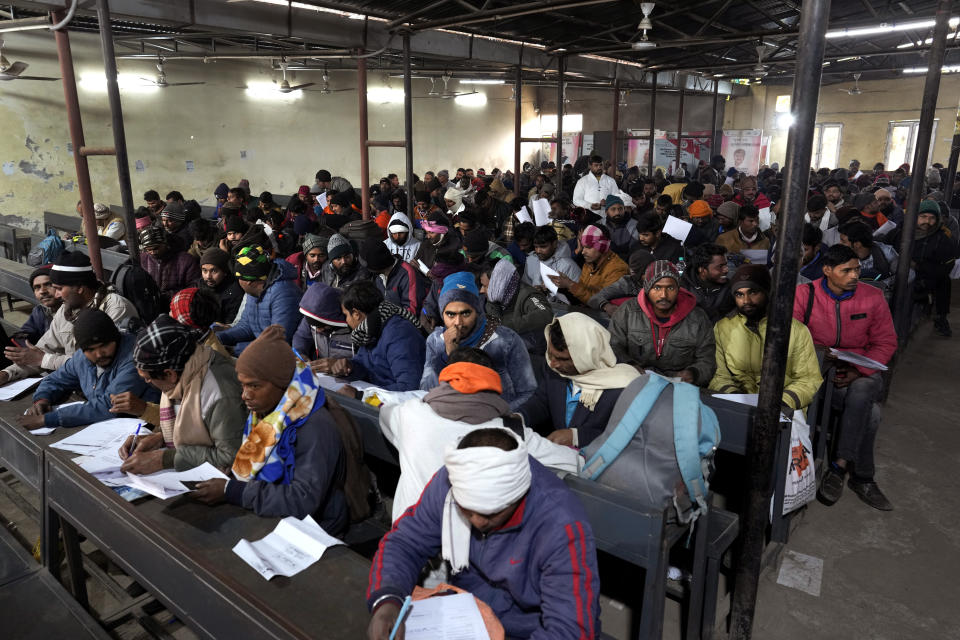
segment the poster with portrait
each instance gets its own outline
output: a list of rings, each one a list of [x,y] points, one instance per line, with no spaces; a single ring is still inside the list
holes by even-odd
[[[733,167],[743,173],[750,175],[757,175],[762,159],[762,147],[763,131],[759,129],[752,130],[724,130],[722,139],[721,152],[725,159],[727,168]]]

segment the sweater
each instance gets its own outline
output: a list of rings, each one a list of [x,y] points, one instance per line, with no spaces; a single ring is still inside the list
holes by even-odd
[[[469,568],[451,577],[451,584],[467,591],[489,605],[503,625],[508,637],[542,640],[571,640],[600,637],[599,602],[599,577],[593,533],[579,500],[557,476],[531,458],[531,487],[510,519],[500,528],[483,535],[473,529],[470,542]],[[393,596],[400,600],[411,593],[426,561],[440,552],[443,507],[450,485],[446,468],[441,468],[427,485],[416,504],[406,510],[382,539],[372,562],[367,597],[370,608],[383,595]]]
[[[160,260],[145,252],[140,253],[140,266],[153,278],[161,293],[169,299],[182,289],[188,287],[200,277],[200,267],[197,259],[185,251],[177,251],[175,254],[172,250]]]
[[[36,344],[49,328],[54,314],[48,308],[41,304],[36,304],[32,310],[27,320],[21,327],[21,332],[26,333],[26,339],[32,344]]]
[[[132,356],[136,338],[134,334],[122,333],[114,359],[107,369],[101,370],[88,359],[79,348],[65,364],[43,379],[33,396],[34,402],[43,399],[56,404],[66,399],[72,392],[81,391],[87,401],[50,411],[44,415],[44,427],[74,427],[116,418],[110,411],[112,404],[111,395],[128,391],[148,402],[157,402],[160,393],[138,375]]]
[[[340,436],[328,410],[322,406],[298,428],[292,443],[294,450],[294,473],[290,484],[270,483],[255,477],[246,483],[231,478],[226,485],[225,496],[228,502],[251,510],[261,517],[294,517],[301,519],[309,515],[314,517],[323,529],[335,537],[341,536],[349,526],[350,516],[343,489],[346,476],[346,465]]]

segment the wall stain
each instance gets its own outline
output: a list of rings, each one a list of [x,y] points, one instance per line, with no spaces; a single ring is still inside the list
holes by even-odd
[[[15,163],[11,161],[8,161],[3,163],[2,167],[2,171],[4,174],[9,176],[15,174],[15,167],[16,167]]]
[[[27,137],[25,143],[26,148],[30,150],[32,153],[36,153],[39,148],[39,144],[35,142],[28,136]]]
[[[55,175],[48,172],[43,168],[39,168],[35,165],[25,160],[21,160],[18,166],[21,171],[26,174],[32,174],[46,181],[47,181]]]
[[[74,189],[74,183],[75,182],[72,181],[65,183],[59,183],[59,189],[63,191],[73,191]]]

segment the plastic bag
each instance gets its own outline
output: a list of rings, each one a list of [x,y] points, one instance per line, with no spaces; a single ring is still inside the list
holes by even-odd
[[[809,425],[808,427],[802,411],[794,411],[791,429],[791,439],[783,506],[784,515],[801,507],[815,499],[817,484]]]

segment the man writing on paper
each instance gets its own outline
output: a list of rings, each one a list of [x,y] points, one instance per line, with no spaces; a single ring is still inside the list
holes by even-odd
[[[585,447],[603,432],[622,389],[641,374],[635,368],[626,364],[618,364],[610,343],[610,333],[592,318],[580,313],[570,313],[559,317],[544,330],[547,342],[546,361],[547,367],[534,395],[520,408],[519,412],[527,425],[556,443],[577,448]]]
[[[308,365],[298,360],[287,343],[281,325],[272,325],[264,330],[237,359],[236,374],[242,388],[242,399],[250,413],[243,429],[243,442],[232,464],[233,480],[213,479],[198,483],[194,498],[211,505],[224,501],[252,510],[262,517],[314,517],[323,529],[333,536],[343,535],[350,521],[343,485],[346,480],[346,461],[342,442],[334,419],[326,408],[324,392]]]
[[[376,640],[387,640],[404,598],[410,594],[426,561],[440,551],[453,570],[451,582],[488,604],[500,620],[508,637],[542,640],[569,640],[600,637],[599,578],[593,533],[580,502],[556,475],[528,455],[527,447],[511,430],[484,427],[466,435],[457,446],[447,446],[443,465],[423,491],[418,502],[407,509],[381,541],[371,567],[367,602],[372,614],[367,637]]]
[[[758,394],[762,368],[771,280],[769,272],[764,265],[744,264],[738,268],[730,283],[738,313],[719,320],[715,327],[717,369],[709,385],[711,390],[721,393]],[[822,378],[815,348],[808,329],[798,320],[792,318],[782,403],[792,409],[806,409],[820,388]]]
[[[35,346],[29,344],[6,347],[5,356],[14,363],[0,373],[0,384],[2,384],[56,369],[65,364],[77,351],[73,333],[73,324],[79,312],[85,308],[95,308],[104,312],[121,328],[125,327],[130,319],[138,316],[135,306],[127,300],[113,291],[112,287],[99,282],[94,273],[88,256],[79,252],[64,252],[59,256],[49,271],[55,294],[63,303],[53,316],[49,327]]]
[[[357,353],[352,359],[340,358],[322,358],[311,363],[314,371],[367,382],[387,390],[408,391],[417,389],[424,369],[425,345],[419,322],[408,310],[385,300],[375,285],[369,281],[354,283],[345,291],[341,300],[341,308],[351,332],[351,338]],[[349,385],[338,390],[345,395],[356,396],[357,390]]]
[[[458,272],[444,279],[439,298],[439,304],[445,326],[436,328],[427,338],[425,364],[420,382],[420,390],[431,390],[439,385],[439,373],[448,363],[449,356],[459,347],[463,346],[480,348],[491,357],[502,384],[502,396],[512,408],[516,409],[526,401],[536,388],[536,381],[527,350],[520,336],[511,329],[501,325],[495,318],[487,317],[473,275],[467,272]]]
[[[553,226],[543,226],[536,229],[533,236],[533,252],[527,256],[523,276],[523,282],[529,285],[540,288],[543,292],[547,290],[543,283],[540,265],[542,264],[559,273],[567,276],[570,280],[575,281],[579,280],[581,273],[581,269],[573,259],[571,255],[570,249],[566,243],[560,243],[558,235]],[[557,295],[551,294],[551,299],[555,299]]]
[[[715,343],[712,323],[704,310],[697,305],[695,296],[679,286],[680,277],[673,263],[660,260],[650,264],[644,275],[644,289],[637,297],[626,302],[614,314],[610,321],[611,345],[619,360],[630,363],[639,368],[649,368],[668,377],[678,377],[688,383],[706,386],[713,376],[715,369]]]
[[[578,281],[574,281],[563,273],[549,276],[550,280],[561,289],[565,289],[586,306],[592,297],[602,289],[612,284],[629,273],[629,266],[610,249],[611,243],[608,230],[603,225],[589,225],[580,233],[580,250],[585,262]]]
[[[823,277],[816,281],[797,286],[793,317],[807,325],[815,345],[821,348],[834,348],[860,354],[886,365],[897,349],[897,338],[889,308],[880,289],[867,285],[859,286],[860,262],[852,249],[843,245],[834,245],[827,250],[823,260]],[[831,359],[830,364],[835,367],[833,400],[835,408],[842,410],[836,456],[824,474],[818,496],[821,502],[832,506],[841,496],[847,472],[853,470],[848,485],[867,505],[880,510],[892,510],[892,505],[879,488],[874,478],[874,445],[881,416],[878,402],[883,386],[880,371]]]
[[[460,347],[451,354],[448,365],[439,373],[440,384],[421,399],[414,399],[398,404],[385,404],[380,411],[380,426],[384,435],[398,450],[401,473],[394,496],[392,516],[395,521],[409,507],[415,504],[426,484],[442,465],[445,447],[477,428],[502,427],[521,433],[531,455],[546,466],[576,474],[582,464],[577,450],[550,442],[522,424],[502,396],[502,384],[489,355],[476,348]]]
[[[116,417],[111,412],[111,394],[128,391],[147,402],[156,402],[160,395],[138,376],[131,357],[136,337],[128,333],[121,334],[110,317],[98,309],[82,309],[74,323],[74,339],[78,349],[64,365],[42,380],[33,397],[34,403],[18,421],[19,425],[32,429],[40,427],[73,427],[90,424]],[[64,400],[73,392],[83,392],[86,402],[56,409],[52,406]]]
[[[133,437],[128,438],[118,452],[125,461],[121,468],[124,472],[147,474],[166,469],[187,470],[208,462],[221,470],[231,464],[241,443],[245,413],[241,398],[241,390],[231,360],[198,343],[196,333],[167,315],[162,315],[138,336],[132,357],[141,378],[160,390],[159,432],[138,439],[136,449],[131,451]]]

